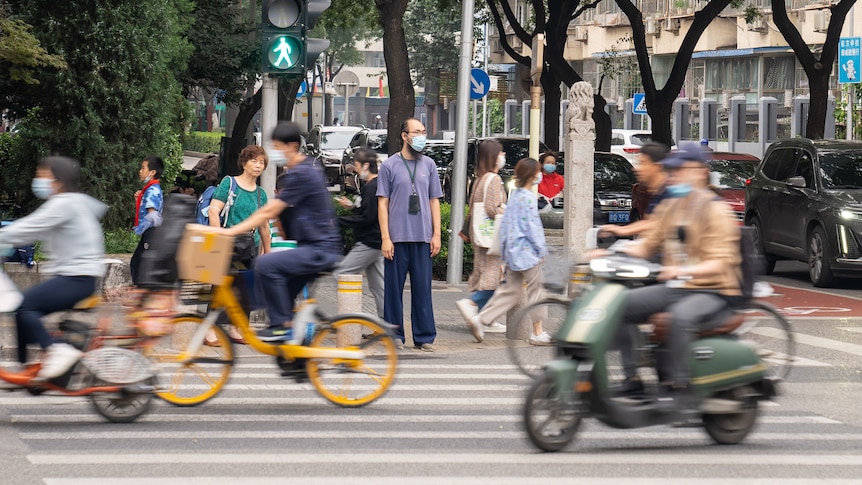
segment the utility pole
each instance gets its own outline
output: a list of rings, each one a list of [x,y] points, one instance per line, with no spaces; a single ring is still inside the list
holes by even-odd
[[[537,33],[532,39],[531,68],[530,111],[529,156],[534,159],[538,159],[539,155],[539,139],[541,131],[541,99],[542,91],[540,81],[543,68],[544,33]]]
[[[453,167],[453,177],[451,191],[451,206],[449,251],[447,273],[447,283],[452,284],[460,284],[462,279],[463,257],[463,242],[457,234],[463,224],[464,216],[467,168],[466,164],[467,156],[468,108],[470,104],[470,88],[474,0],[462,0],[461,39],[458,77],[455,146],[454,160],[462,161]]]

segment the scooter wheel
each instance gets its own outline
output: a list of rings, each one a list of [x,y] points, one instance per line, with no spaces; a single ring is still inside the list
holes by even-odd
[[[561,398],[556,381],[550,373],[545,372],[535,380],[528,392],[524,408],[524,423],[530,440],[535,446],[544,451],[558,451],[564,448],[572,441],[581,422],[581,418],[571,401],[567,403]]]
[[[758,413],[758,403],[755,390],[746,386],[723,392],[715,397],[736,401],[741,405],[738,412],[718,414],[703,414],[703,421],[705,430],[714,441],[719,444],[738,444],[748,435],[755,426]]]

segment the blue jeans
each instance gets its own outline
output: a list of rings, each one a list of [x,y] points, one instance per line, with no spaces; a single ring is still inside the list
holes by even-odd
[[[396,326],[396,338],[404,343],[405,339],[403,320],[403,291],[407,273],[410,272],[411,296],[411,318],[414,342],[417,346],[426,343],[433,343],[436,337],[436,329],[433,312],[431,291],[432,269],[432,262],[429,243],[413,242],[394,243],[394,256],[392,260],[384,259],[384,313],[386,321]]]
[[[480,290],[473,293],[470,298],[477,306],[480,311],[487,303],[493,295],[495,290]]]
[[[26,363],[27,345],[33,343],[38,343],[43,350],[55,342],[48,333],[41,320],[44,315],[59,311],[73,308],[76,303],[94,294],[96,287],[96,278],[91,276],[58,276],[32,287],[23,293],[23,300],[16,313],[16,321],[18,354],[19,362]]]

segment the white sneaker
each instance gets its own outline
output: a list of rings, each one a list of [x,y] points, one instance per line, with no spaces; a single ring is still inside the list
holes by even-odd
[[[473,335],[477,341],[481,343],[484,338],[484,330],[485,326],[481,322],[479,315],[478,314],[468,319],[470,330]]]
[[[455,302],[457,308],[464,318],[466,322],[470,322],[470,319],[474,316],[478,314],[478,307],[472,300],[464,298],[466,299],[461,299]]]
[[[551,345],[551,337],[548,333],[543,331],[540,335],[531,335],[529,342],[531,345],[540,346],[547,346]]]
[[[67,372],[78,361],[84,353],[69,344],[63,343],[55,343],[48,347],[42,356],[41,367],[37,375],[38,378],[45,379],[50,379],[58,377]]]
[[[484,331],[486,333],[506,333],[506,325],[499,322],[493,322],[491,325],[485,326]]]

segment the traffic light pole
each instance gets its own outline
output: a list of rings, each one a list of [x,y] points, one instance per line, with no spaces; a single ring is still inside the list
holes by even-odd
[[[264,74],[262,79],[261,114],[261,125],[262,145],[267,148],[271,148],[271,135],[278,122],[278,80],[274,77]],[[277,175],[277,169],[274,163],[269,163],[261,176],[261,186],[266,194],[273,194],[275,190],[275,182]]]

